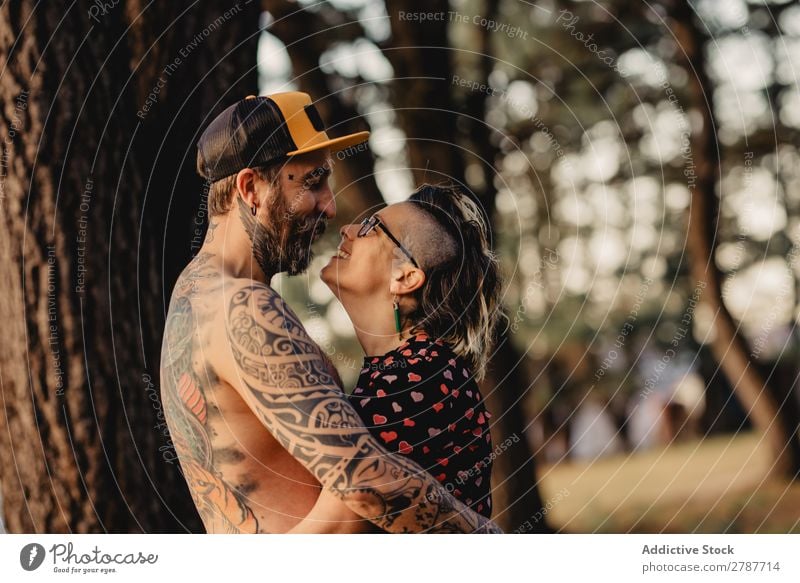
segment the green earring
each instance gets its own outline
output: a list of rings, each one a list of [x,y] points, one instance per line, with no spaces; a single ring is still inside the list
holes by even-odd
[[[399,335],[401,332],[400,313],[399,306],[396,296],[393,301],[394,318],[395,322],[396,331]]]

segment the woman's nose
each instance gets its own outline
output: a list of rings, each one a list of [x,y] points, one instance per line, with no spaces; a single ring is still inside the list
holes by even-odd
[[[346,238],[350,240],[354,239],[358,225],[352,224],[348,224],[342,226],[339,231],[342,238]]]

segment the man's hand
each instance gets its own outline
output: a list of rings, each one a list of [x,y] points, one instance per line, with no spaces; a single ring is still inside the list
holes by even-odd
[[[238,391],[273,436],[329,490],[360,516],[389,532],[470,532],[489,533],[502,532],[493,522],[468,508],[450,494],[431,476],[410,460],[389,454],[364,427],[362,421],[336,384],[318,347],[308,336],[301,322],[275,291],[263,284],[249,283],[233,294],[227,313],[227,333],[237,367],[234,378],[225,379]]]

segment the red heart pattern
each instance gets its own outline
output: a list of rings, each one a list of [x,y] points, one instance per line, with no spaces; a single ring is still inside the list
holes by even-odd
[[[383,356],[366,358],[356,387],[348,397],[368,429],[389,451],[404,455],[429,471],[439,482],[457,484],[458,488],[448,488],[456,498],[488,516],[492,507],[489,479],[492,463],[483,463],[492,453],[491,435],[488,430],[490,415],[485,409],[478,387],[464,360],[445,343],[430,340],[427,335],[419,334]]]
[[[397,439],[398,435],[395,431],[383,431],[378,435],[385,441],[383,442],[389,443]]]

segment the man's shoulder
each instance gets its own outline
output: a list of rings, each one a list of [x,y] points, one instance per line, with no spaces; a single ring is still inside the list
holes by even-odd
[[[231,289],[227,308],[225,330],[230,354],[237,367],[227,370],[226,378],[244,379],[258,379],[261,391],[285,391],[290,388],[301,389],[321,384],[327,387],[337,386],[321,349],[308,334],[303,324],[274,288],[253,280],[241,280]]]
[[[292,309],[277,290],[262,282],[246,278],[232,278],[224,285],[227,306],[229,315],[244,309],[253,319],[282,320],[300,321]]]
[[[263,341],[273,340],[300,344],[294,347],[302,352],[317,353],[319,349],[308,336],[306,329],[299,318],[289,305],[275,289],[264,283],[249,279],[240,278],[230,282],[226,289],[227,302],[226,309],[227,326],[229,338],[234,342],[246,338],[248,345],[252,339]]]
[[[233,277],[225,277],[225,284],[226,292],[233,293],[244,290],[248,290],[252,293],[258,295],[281,297],[279,293],[269,285],[263,282],[249,278]]]

